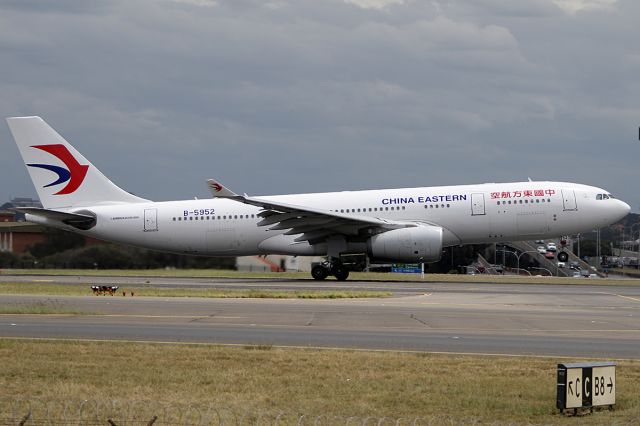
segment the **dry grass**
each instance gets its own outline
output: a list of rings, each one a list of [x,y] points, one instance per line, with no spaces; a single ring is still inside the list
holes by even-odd
[[[6,269],[0,271],[4,275],[37,275],[84,276],[88,277],[95,276],[159,277],[194,278],[277,279],[313,280],[308,272],[244,272],[229,270],[214,270],[192,269],[168,270],[164,269],[146,270],[70,270],[48,269]],[[352,272],[348,280],[367,281],[390,281],[445,282],[480,283],[490,283],[549,284],[578,285],[640,285],[640,279],[603,279],[505,275],[507,276],[484,275],[444,274],[425,274],[424,278],[417,274],[376,273],[369,272]]]
[[[64,306],[60,302],[53,300],[42,300],[44,301],[25,302],[27,303],[18,302],[0,305],[0,315],[28,314],[33,315],[33,314],[60,315],[86,315],[89,313],[70,309]]]
[[[152,296],[157,297],[192,297],[215,298],[267,298],[282,299],[286,298],[301,299],[331,299],[354,298],[370,298],[391,297],[391,292],[375,291],[361,291],[331,290],[323,291],[307,290],[303,291],[297,290],[271,290],[239,289],[191,288],[165,288],[143,287],[133,287],[129,288],[120,288],[116,295],[122,295],[122,291],[126,291],[128,295],[133,291],[136,297]],[[90,284],[66,284],[44,283],[0,283],[0,294],[75,296],[86,296],[93,295]]]
[[[567,419],[555,410],[555,371],[558,360],[545,358],[491,357],[335,350],[289,349],[265,347],[250,348],[191,345],[0,340],[0,396],[81,399],[155,400],[180,404],[218,404],[222,406],[258,410],[283,410],[294,413],[373,416],[410,417],[417,416],[450,419],[453,424],[476,421],[480,423],[505,422],[545,424],[636,424],[640,418],[640,362],[620,361],[617,372],[617,406],[614,412],[603,411],[578,419]]]

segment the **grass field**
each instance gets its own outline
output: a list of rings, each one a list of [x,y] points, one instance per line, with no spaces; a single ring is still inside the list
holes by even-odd
[[[125,290],[129,297],[132,291],[136,297],[193,297],[216,298],[271,298],[278,299],[287,298],[310,299],[374,298],[390,297],[392,293],[381,291],[315,290],[290,290],[226,289],[202,288],[160,288],[148,286],[150,287],[134,287],[128,288],[124,287],[119,289],[116,296],[121,296]],[[93,295],[90,284],[86,283],[62,284],[37,282],[27,283],[0,283],[0,294],[19,294],[63,296],[86,296]],[[2,313],[2,307],[0,307],[0,313]]]
[[[160,277],[197,278],[267,279],[304,280],[312,281],[309,272],[283,272],[279,273],[267,272],[244,272],[229,270],[193,269],[184,269],[168,270],[164,269],[146,270],[92,270],[36,269],[6,269],[0,271],[4,275],[32,275],[37,276],[44,275],[77,276],[89,277],[93,276]],[[348,279],[354,281],[389,281],[446,282],[495,283],[550,284],[579,285],[640,285],[640,279],[607,279],[523,276],[505,275],[507,276],[485,275],[441,274],[425,274],[424,279],[418,274],[401,274],[362,272],[352,272]]]
[[[25,303],[17,303],[0,305],[0,315],[6,315],[25,314],[34,315],[32,314],[41,315],[86,315],[90,313],[70,309],[59,302],[54,300],[46,300],[42,301]]]
[[[100,342],[61,342],[0,339],[0,396],[64,400],[145,400],[182,405],[212,403],[233,409],[274,410],[312,415],[415,417],[439,420],[434,424],[483,424],[492,422],[523,424],[636,424],[640,418],[640,362],[620,361],[617,370],[617,403],[615,411],[599,411],[579,419],[564,417],[555,408],[556,363],[561,360],[546,358],[496,357],[337,350],[293,349],[262,347],[226,347],[207,345],[189,345]]]

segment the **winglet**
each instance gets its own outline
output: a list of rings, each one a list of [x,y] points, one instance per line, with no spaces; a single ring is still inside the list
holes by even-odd
[[[215,197],[219,197],[224,198],[235,197],[238,195],[227,188],[218,181],[213,179],[207,180],[207,184],[214,198]]]

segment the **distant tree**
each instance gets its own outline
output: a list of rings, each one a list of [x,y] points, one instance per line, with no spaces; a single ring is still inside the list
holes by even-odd
[[[581,256],[593,257],[597,256],[597,241],[589,239],[581,239],[580,246],[580,252]],[[600,249],[600,254],[606,256],[612,255],[611,250],[611,245],[610,241],[606,240],[601,240]],[[574,253],[577,253],[577,242],[575,241],[573,249]]]
[[[46,228],[44,232],[45,237],[45,241],[36,244],[30,247],[29,251],[35,258],[40,258],[67,250],[85,246],[85,238],[81,235],[66,231],[50,228]]]
[[[156,252],[144,249],[116,244],[104,244],[67,250],[62,252],[52,254],[39,259],[37,267],[48,268],[115,269],[150,269],[171,267],[176,268],[221,269],[235,269],[235,258],[196,257]]]

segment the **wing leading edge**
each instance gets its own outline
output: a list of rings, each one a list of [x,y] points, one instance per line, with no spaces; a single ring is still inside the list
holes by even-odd
[[[395,229],[419,226],[415,223],[395,221],[381,218],[351,214],[346,214],[318,208],[285,203],[237,194],[215,180],[209,179],[207,183],[214,197],[230,199],[241,203],[263,208],[258,215],[263,219],[258,222],[258,226],[269,227],[268,230],[286,230],[285,235],[300,235],[293,240],[296,242],[307,242],[311,244],[319,243],[334,235],[357,236],[369,236]]]

